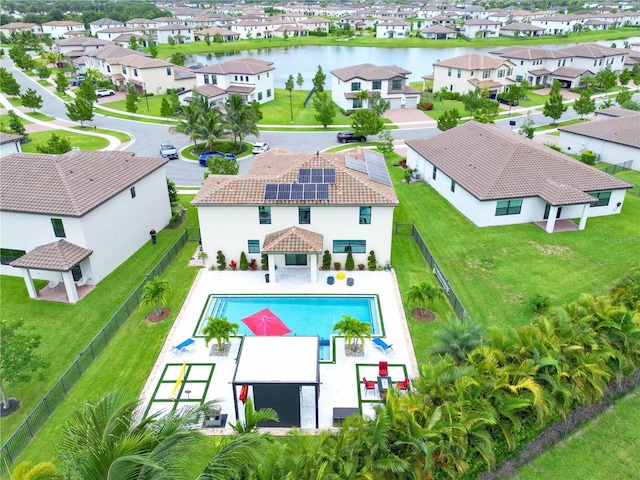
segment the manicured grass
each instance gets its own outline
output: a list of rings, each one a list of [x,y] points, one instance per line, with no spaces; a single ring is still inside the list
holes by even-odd
[[[7,97],[7,99],[12,106],[17,107],[22,106],[22,102],[20,97],[18,96],[14,96],[16,97]]]
[[[53,117],[40,112],[26,111],[27,112],[22,112],[29,116],[37,119],[43,121],[51,121],[56,119]]]
[[[176,230],[164,230],[158,233],[156,246],[152,246],[150,241],[94,288],[88,295],[75,305],[62,304],[29,299],[22,278],[0,276],[0,293],[4,318],[23,318],[41,334],[43,341],[37,352],[50,361],[45,382],[34,381],[12,388],[8,393],[21,399],[22,407],[17,413],[0,420],[3,443],[90,341],[183,232],[186,227],[197,226],[197,215],[194,208],[189,205],[193,195],[180,195],[180,202],[188,208],[185,222]],[[70,412],[84,400],[119,388],[138,396],[168,332],[182,304],[197,270],[186,266],[197,245],[191,241],[180,253],[163,277],[172,285],[167,304],[173,310],[170,318],[158,324],[150,324],[142,319],[151,308],[144,306],[138,308],[88,371],[82,377],[65,400],[28,447],[24,458],[39,461],[55,458],[55,451],[50,447],[57,443],[62,425]]]
[[[105,116],[136,121],[141,122],[157,124],[164,124],[173,123],[179,120],[178,118],[174,119],[171,121],[167,121],[161,118],[155,119],[149,119],[142,117],[134,117],[132,120],[131,114],[127,113],[116,113],[102,109],[101,109],[99,105],[95,105],[95,112]]]
[[[163,118],[160,113],[161,109],[162,99],[170,97],[164,93],[163,95],[154,95],[146,98],[142,97],[138,99],[137,107],[138,107],[136,114],[150,115]],[[107,107],[119,110],[123,112],[128,113],[126,109],[126,100],[110,101],[106,100],[110,97],[103,99],[101,99],[99,103]],[[148,109],[147,106],[147,101],[148,103]]]
[[[108,140],[101,137],[97,137],[73,133],[65,130],[48,130],[50,131],[39,132],[28,134],[32,141],[22,145],[22,151],[30,153],[37,153],[36,145],[40,143],[46,143],[52,134],[56,134],[61,137],[66,138],[71,142],[72,146],[77,147],[81,150],[98,150],[107,147],[109,144]]]
[[[94,132],[94,131],[98,133],[105,134],[113,136],[117,138],[122,142],[126,142],[131,141],[131,136],[126,133],[118,131],[101,128],[94,130],[93,127],[87,126],[77,126],[71,128],[81,131]]]
[[[461,117],[466,117],[471,114],[464,108],[462,101],[454,100],[446,100],[442,101],[434,99],[432,101],[434,108],[431,110],[425,112],[428,116],[437,121],[443,113],[448,110],[456,109]]]
[[[47,80],[45,79],[41,79],[37,81],[39,84],[45,87],[49,87],[53,85]]]
[[[234,153],[238,159],[251,155],[252,144],[244,141],[244,148],[241,153],[237,153],[237,149],[232,141],[225,141],[223,140],[218,142],[214,142],[213,147],[210,151],[217,151],[225,153]],[[180,151],[179,154],[186,159],[195,161],[199,161],[199,153],[197,155],[193,153],[194,149],[194,144],[189,144]],[[204,151],[204,142],[196,144],[195,149],[200,152]]]
[[[565,441],[553,447],[524,467],[514,476],[514,480],[528,480],[551,479],[559,480],[588,479],[625,479],[638,478],[638,461],[640,454],[640,395],[636,393],[616,401],[613,409],[603,413],[573,434]]]
[[[564,126],[566,126],[581,123],[588,121],[588,119],[573,119],[564,121],[560,122],[557,122],[553,124],[542,125],[534,128],[534,132],[543,131]]]
[[[527,97],[519,102],[519,106],[524,107],[530,107],[543,105],[549,100],[549,95],[543,95],[536,93],[535,94],[535,90],[527,93]]]

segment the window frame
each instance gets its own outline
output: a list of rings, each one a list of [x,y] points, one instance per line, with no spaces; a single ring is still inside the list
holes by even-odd
[[[495,216],[499,216],[516,215],[520,214],[522,210],[523,200],[522,198],[518,199],[514,199],[504,200],[497,201],[496,206]]]
[[[136,193],[135,186],[131,186],[130,189],[131,198],[133,199],[136,198]]]
[[[402,88],[402,79],[393,79],[391,82],[391,90],[401,90]]]
[[[361,82],[351,82],[351,90],[352,92],[356,92],[361,90]]]
[[[259,223],[264,225],[269,224],[271,224],[271,207],[269,206],[258,206],[259,222]]]
[[[54,235],[58,238],[66,238],[66,234],[64,228],[63,220],[60,218],[51,218],[52,227],[54,231]]]
[[[360,206],[359,209],[359,224],[362,225],[371,225],[372,207],[370,206]]]
[[[589,194],[599,200],[595,203],[590,204],[590,207],[595,207],[608,206],[610,202],[612,194],[612,191],[601,191],[597,192],[592,192]]]
[[[366,248],[366,240],[333,240],[332,247],[334,253],[346,253],[350,250],[352,254],[361,253],[367,253]]]
[[[251,254],[252,253],[261,253],[260,246],[260,241],[258,240],[248,240],[247,247],[247,252]]]
[[[381,90],[382,88],[382,81],[378,80],[379,81],[372,81],[372,90]]]
[[[26,251],[16,249],[0,248],[0,265],[9,265],[13,261],[17,259],[26,254]]]
[[[298,224],[305,225],[310,225],[311,223],[311,207],[309,206],[299,206],[298,209]]]

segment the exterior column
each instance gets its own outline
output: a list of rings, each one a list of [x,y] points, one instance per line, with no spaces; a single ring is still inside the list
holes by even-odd
[[[549,216],[548,216],[546,228],[546,232],[549,233],[553,233],[555,225],[558,207],[554,206],[550,206]]]
[[[584,230],[586,226],[590,204],[584,204],[582,213],[580,219],[578,230]]]
[[[268,254],[268,260],[269,270],[270,282],[275,283],[276,281],[275,259],[275,256],[271,254]]]
[[[79,298],[78,297],[76,286],[74,282],[73,277],[71,271],[62,272],[62,277],[64,282],[65,288],[68,298],[69,303],[73,304],[78,302]]]
[[[317,255],[315,254],[308,254],[308,257],[310,257],[311,282],[313,283],[317,283],[317,272],[318,268],[317,263]]]
[[[21,268],[22,271],[27,290],[30,298],[38,299],[37,298],[37,292],[33,283],[33,282],[32,278],[30,274],[30,270],[26,268]]]

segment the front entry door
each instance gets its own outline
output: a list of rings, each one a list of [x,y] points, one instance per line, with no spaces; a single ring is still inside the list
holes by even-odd
[[[285,254],[285,264],[289,266],[307,266],[307,254]]]
[[[546,205],[543,219],[546,220],[549,218],[550,208],[551,208],[550,204],[547,203]],[[560,218],[562,207],[559,207],[557,211],[556,218],[556,219]]]

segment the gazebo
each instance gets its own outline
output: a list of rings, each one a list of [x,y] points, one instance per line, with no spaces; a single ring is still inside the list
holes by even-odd
[[[239,413],[241,399],[238,391],[244,388],[245,394],[251,397],[256,410],[269,407],[278,412],[279,422],[268,422],[260,426],[292,428],[304,426],[313,415],[315,419],[315,428],[318,428],[319,368],[319,337],[287,336],[244,336],[242,343],[237,364],[232,383],[236,418],[240,418]]]
[[[317,256],[323,252],[323,235],[318,233],[303,229],[296,226],[293,226],[286,229],[274,232],[266,235],[263,245],[262,252],[270,257],[275,254],[296,255],[301,255],[306,256],[306,260],[305,264],[310,266],[311,283],[317,282],[317,274],[318,268]],[[276,280],[275,262],[269,257],[269,272],[271,279]]]

